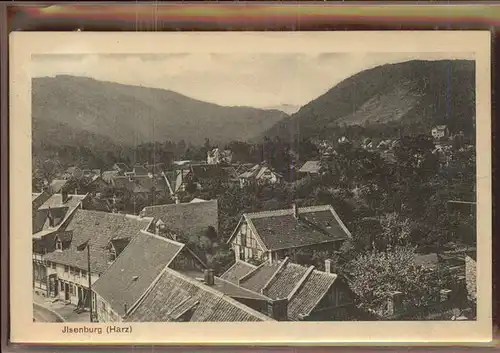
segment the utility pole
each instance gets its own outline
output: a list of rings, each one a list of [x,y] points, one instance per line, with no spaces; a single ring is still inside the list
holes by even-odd
[[[90,317],[90,322],[93,322],[93,305],[92,301],[91,276],[91,271],[90,252],[90,243],[88,243],[87,245],[87,249],[88,269],[88,277],[89,297],[89,305],[90,311],[89,309]]]

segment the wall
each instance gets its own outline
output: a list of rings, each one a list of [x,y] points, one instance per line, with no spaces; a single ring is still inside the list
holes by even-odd
[[[185,248],[177,255],[172,263],[169,267],[176,270],[193,271],[198,271],[202,274],[206,266],[197,259]]]
[[[236,235],[232,241],[232,245],[237,259],[239,259],[247,261],[253,258],[259,260],[263,258],[265,252],[258,242],[256,237],[248,226],[246,222],[242,222],[240,225]]]
[[[69,291],[69,300],[71,304],[77,305],[80,299],[79,294],[78,287],[88,289],[88,272],[80,269],[73,268],[70,271],[70,267],[59,264],[51,263],[47,263],[47,276],[53,274],[57,274],[58,284],[58,298],[62,300],[66,300],[65,291],[65,287],[63,283],[67,283]],[[91,274],[91,282],[95,283],[99,277],[97,274]],[[66,267],[68,271],[64,271]]]
[[[98,322],[121,322],[122,318],[116,313],[112,310],[110,305],[101,297],[94,292],[95,297],[96,309],[96,314]]]

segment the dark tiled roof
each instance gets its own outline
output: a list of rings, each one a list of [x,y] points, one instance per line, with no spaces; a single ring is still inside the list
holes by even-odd
[[[141,213],[145,216],[160,219],[164,222],[167,228],[174,232],[180,232],[184,234],[194,234],[202,232],[208,228],[206,227],[213,227],[217,232],[218,228],[218,204],[217,200],[211,200],[207,202],[171,204],[161,205],[145,207]]]
[[[287,263],[282,270],[278,273],[276,275],[270,283],[265,293],[270,297],[274,299],[278,299],[287,298],[292,291],[306,273],[308,268],[292,263]]]
[[[297,264],[292,263],[285,259],[285,260],[271,264],[267,262],[257,268],[247,280],[240,281],[241,286],[259,293],[264,287],[264,294],[274,300],[287,298],[289,299],[288,310],[288,317],[292,320],[298,320],[300,315],[309,315],[312,311],[326,294],[337,278],[337,275],[315,270],[311,267],[307,268]]]
[[[325,206],[316,206],[299,208],[299,218],[295,219],[292,209],[243,214],[250,226],[254,228],[258,235],[262,240],[267,249],[272,250],[300,247],[346,239],[350,237],[350,233],[330,205]]]
[[[314,270],[309,276],[291,299],[288,306],[288,317],[292,320],[299,320],[300,315],[308,316],[326,294],[335,281],[337,276],[332,274],[327,274],[327,273]]]
[[[320,161],[308,161],[300,168],[299,172],[306,173],[319,173],[321,166]]]
[[[247,289],[239,286],[226,280],[215,277],[213,288],[233,298],[238,298],[258,300],[268,300],[269,298],[261,294]]]
[[[45,255],[46,260],[86,270],[88,265],[87,256],[87,251],[80,251],[76,248],[88,240],[91,248],[91,272],[102,273],[108,268],[106,247],[111,240],[115,238],[127,238],[131,239],[137,235],[140,230],[146,230],[152,220],[151,218],[141,218],[134,216],[96,211],[91,211],[78,209],[66,228],[67,231],[73,231],[73,238],[69,248],[61,252],[56,251]]]
[[[64,203],[62,201],[62,194],[54,194],[47,199],[37,210],[33,210],[33,237],[38,238],[57,230],[62,226],[64,226],[75,211],[87,197],[87,195],[68,195],[69,199]],[[55,221],[53,228],[48,224],[49,209]]]
[[[99,294],[110,305],[113,310],[121,316],[125,315],[124,307],[125,303],[129,309],[140,297],[152,283],[165,267],[169,265],[176,255],[180,252],[184,245],[150,233],[142,232],[134,238],[115,261],[102,276],[98,279],[93,288],[95,292]]]
[[[234,265],[229,268],[225,273],[221,275],[221,278],[225,280],[233,283],[238,284],[239,279],[248,274],[252,271],[256,269],[256,266],[250,264],[243,261],[236,261]]]
[[[167,185],[165,179],[159,176],[152,178],[147,175],[136,175],[134,176],[116,176],[112,178],[112,182],[115,188],[126,189],[133,193],[148,193],[152,192],[153,186],[158,193],[167,189]]]
[[[211,287],[168,268],[163,272],[147,294],[124,321],[131,322],[167,322],[176,321],[180,314],[190,308],[191,312],[190,322],[214,322],[275,321],[270,318],[242,304]]]
[[[276,271],[280,266],[280,263],[274,262],[271,264],[265,262],[258,267],[252,272],[240,279],[239,285],[243,287],[256,292],[260,293],[262,289],[273,276]]]

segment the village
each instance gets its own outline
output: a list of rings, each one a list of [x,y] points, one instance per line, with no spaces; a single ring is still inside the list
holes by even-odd
[[[463,176],[474,162],[474,143],[467,142],[462,131],[451,133],[446,125],[433,126],[426,136],[404,136],[396,139],[352,138],[344,135],[328,140],[313,140],[316,154],[287,150],[286,171],[265,156],[258,162],[242,161],[232,149],[209,146],[204,160],[145,161],[131,165],[118,161],[104,170],[82,165],[71,165],[45,181],[32,195],[34,320],[44,320],[41,311],[48,311],[55,321],[112,322],[316,321],[411,320],[475,320],[476,265],[475,238],[475,197],[467,199],[454,190],[445,195],[438,183],[457,179],[457,185],[469,184],[471,196],[476,189]],[[409,185],[417,180],[429,185],[429,198],[423,187],[420,191],[410,190],[398,197],[397,185]],[[384,261],[399,268],[392,273],[376,273],[377,265],[383,267]],[[426,218],[436,229],[422,230],[420,225]],[[377,276],[386,276],[388,282],[376,288]],[[435,209],[425,206],[419,197],[435,202]],[[377,167],[376,159],[395,168]],[[453,234],[444,234],[444,229],[454,229]],[[406,215],[418,214],[418,221]]]

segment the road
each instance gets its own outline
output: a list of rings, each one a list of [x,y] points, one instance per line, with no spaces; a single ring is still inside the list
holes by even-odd
[[[57,315],[53,313],[49,310],[39,305],[33,304],[33,318],[34,322],[62,322],[62,321]]]

